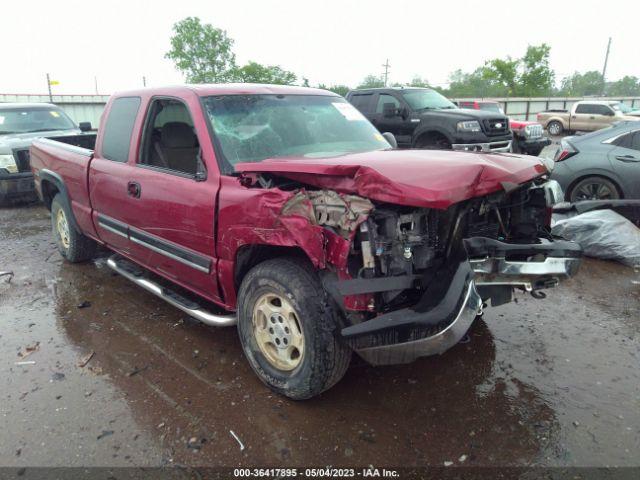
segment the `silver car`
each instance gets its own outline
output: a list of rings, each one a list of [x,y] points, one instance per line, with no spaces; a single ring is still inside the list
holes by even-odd
[[[551,178],[558,181],[564,190],[566,200],[572,202],[587,200],[640,199],[640,124],[636,122],[621,122],[610,127],[580,136],[564,137],[554,157],[555,165]]]

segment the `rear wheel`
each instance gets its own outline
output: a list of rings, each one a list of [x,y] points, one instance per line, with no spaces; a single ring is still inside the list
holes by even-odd
[[[581,180],[573,186],[568,194],[570,203],[587,200],[612,200],[619,199],[621,196],[617,186],[611,181],[603,177],[591,176]]]
[[[97,248],[97,243],[76,230],[70,223],[71,214],[62,196],[59,192],[52,201],[51,206],[51,213],[52,229],[53,235],[61,255],[70,262],[75,263],[85,261],[91,259],[95,255]]]
[[[560,122],[556,121],[552,121],[548,124],[547,129],[550,135],[556,136],[562,134],[564,129],[562,124]]]
[[[302,261],[286,258],[278,258],[258,264],[244,278],[238,296],[238,330],[244,352],[251,366],[263,382],[276,392],[297,400],[310,398],[328,389],[340,380],[348,368],[352,352],[338,337],[336,315],[314,270]]]

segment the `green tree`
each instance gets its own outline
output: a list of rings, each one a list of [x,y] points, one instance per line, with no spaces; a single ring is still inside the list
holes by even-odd
[[[572,75],[562,79],[560,89],[558,93],[563,96],[576,97],[598,95],[602,94],[604,87],[604,81],[601,73],[597,71],[590,71],[583,73],[576,72]]]
[[[377,88],[384,87],[384,80],[380,77],[373,75],[367,75],[363,80],[358,86],[357,88]]]
[[[258,64],[259,63],[251,61],[244,66],[233,69],[230,76],[234,81],[245,83],[261,83],[270,84],[291,85],[295,83],[297,79],[296,75],[292,72],[283,69],[279,66],[270,66]]]
[[[233,41],[224,30],[216,28],[209,24],[202,24],[198,17],[187,17],[173,25],[173,34],[170,40],[171,48],[164,56],[173,61],[176,68],[185,76],[187,83],[211,83],[228,81],[235,67],[235,57],[232,51]]]
[[[514,96],[539,96],[548,95],[553,88],[555,76],[549,65],[550,46],[544,44],[537,46],[529,46],[524,56],[518,59],[507,57],[503,59],[499,58],[486,61],[484,65],[469,73],[457,70],[452,73],[449,78],[449,88],[446,93],[452,97],[491,97]]]
[[[555,82],[555,72],[551,69],[549,61],[550,51],[550,46],[544,43],[538,46],[528,46],[527,50],[521,61],[521,65],[522,71],[519,78],[520,87],[518,94],[524,96],[528,97],[550,95],[553,89]]]
[[[640,95],[640,79],[634,76],[626,76],[612,83],[607,86],[607,94],[611,96],[636,96]]]
[[[427,79],[416,75],[412,79],[409,83],[408,86],[413,87],[429,87],[429,83]]]
[[[317,88],[331,91],[339,95],[344,97],[348,92],[351,88],[346,85],[334,85],[328,86],[324,84],[319,84]]]

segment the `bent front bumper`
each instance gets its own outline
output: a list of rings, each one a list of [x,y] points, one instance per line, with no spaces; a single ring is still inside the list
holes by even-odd
[[[463,294],[463,300],[452,322],[440,331],[430,336],[401,343],[369,347],[355,350],[364,360],[373,365],[384,365],[410,363],[420,357],[441,354],[453,347],[462,339],[469,329],[477,316],[482,313],[483,302],[477,290],[473,281],[468,284]]]
[[[578,271],[582,251],[579,245],[566,241],[542,241],[536,244],[510,244],[483,237],[477,237],[463,240],[468,257],[457,264],[441,270],[430,281],[421,298],[414,306],[383,314],[370,320],[343,328],[341,332],[342,336],[364,360],[375,365],[409,363],[420,357],[443,353],[456,344],[466,333],[476,316],[482,312],[483,301],[491,298],[493,306],[510,301],[513,287],[534,291],[554,286],[560,281],[570,277]]]

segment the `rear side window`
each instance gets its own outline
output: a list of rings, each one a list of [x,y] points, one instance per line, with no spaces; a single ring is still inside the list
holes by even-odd
[[[355,94],[349,99],[350,103],[360,111],[364,113],[372,111],[371,103],[373,98],[373,94]]]
[[[611,109],[605,105],[594,105],[594,112],[595,114],[604,115],[613,115],[613,113]]]
[[[590,104],[581,104],[576,107],[576,112],[574,113],[581,114],[593,114],[597,113],[596,110],[596,105]]]
[[[132,134],[133,127],[140,105],[141,101],[140,97],[122,97],[115,100],[110,109],[104,130],[102,149],[102,156],[107,159],[119,162],[127,162]]]

